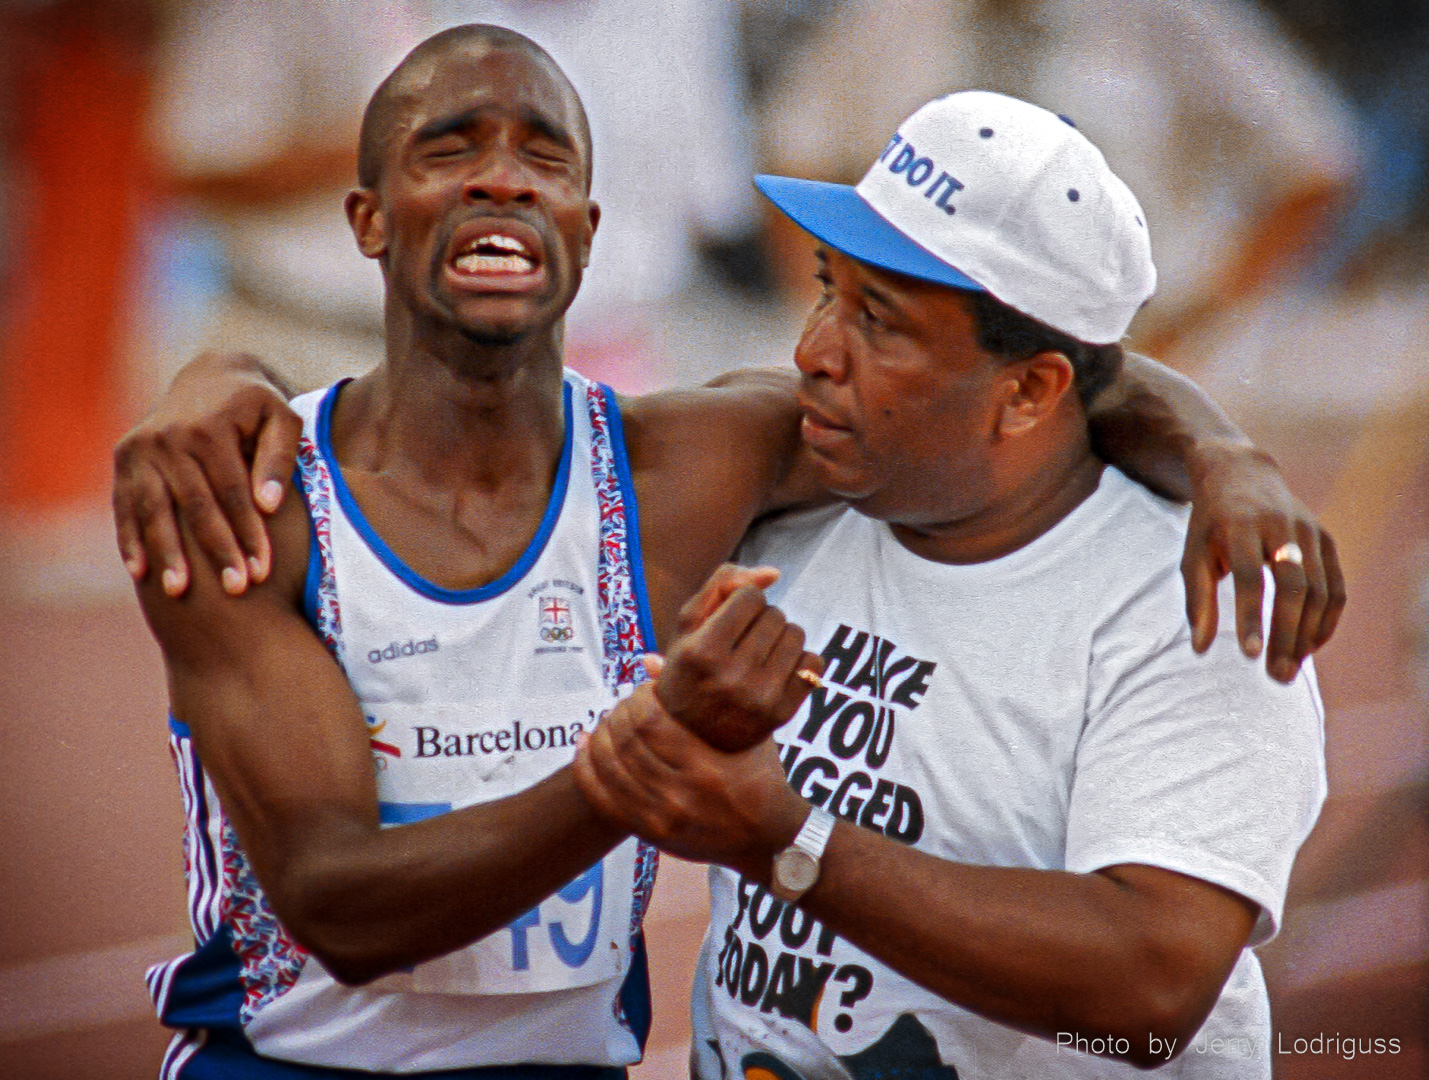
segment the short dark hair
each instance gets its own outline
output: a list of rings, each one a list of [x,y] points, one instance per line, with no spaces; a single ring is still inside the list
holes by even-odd
[[[375,188],[380,178],[382,161],[392,124],[395,102],[395,92],[405,71],[417,62],[472,41],[484,41],[496,49],[519,49],[548,64],[566,82],[575,106],[577,134],[585,150],[585,182],[588,190],[591,182],[592,144],[587,116],[579,96],[558,64],[540,45],[525,36],[507,28],[494,25],[473,23],[451,27],[431,36],[412,49],[378,87],[369,101],[363,114],[358,143],[358,182],[361,187]]]
[[[1084,408],[1117,376],[1124,359],[1122,347],[1117,343],[1096,345],[1080,341],[1013,308],[985,292],[970,292],[979,345],[985,350],[1013,362],[1027,359],[1041,352],[1059,352],[1067,356],[1073,367],[1075,388]]]

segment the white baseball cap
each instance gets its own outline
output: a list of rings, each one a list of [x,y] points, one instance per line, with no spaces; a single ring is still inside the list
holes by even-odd
[[[1110,169],[1100,151],[1066,119],[1025,101],[986,91],[963,91],[932,101],[915,112],[902,125],[857,187],[768,175],[755,177],[756,186],[795,222],[831,247],[873,266],[962,289],[988,292],[1000,301],[1078,340],[1099,345],[1118,341],[1156,286],[1145,215],[1131,191]]]

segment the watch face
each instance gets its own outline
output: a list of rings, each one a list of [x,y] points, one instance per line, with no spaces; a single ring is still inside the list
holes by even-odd
[[[796,848],[781,852],[775,862],[774,874],[780,887],[791,893],[801,894],[809,889],[817,879],[819,868],[818,861],[808,853]]]

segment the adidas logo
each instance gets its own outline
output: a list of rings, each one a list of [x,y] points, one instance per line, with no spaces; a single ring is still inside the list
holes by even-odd
[[[390,661],[420,654],[438,651],[439,645],[438,640],[434,637],[423,641],[415,641],[411,639],[404,643],[394,642],[382,649],[373,649],[368,652],[367,658],[370,663],[376,665],[384,661]]]

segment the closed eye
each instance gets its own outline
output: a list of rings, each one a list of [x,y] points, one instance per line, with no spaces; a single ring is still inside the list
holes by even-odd
[[[526,143],[526,153],[534,160],[540,164],[545,165],[566,167],[573,166],[576,158],[569,148],[552,142],[546,139],[539,139]]]
[[[429,158],[447,158],[457,156],[470,148],[470,141],[457,135],[451,135],[432,140],[423,147],[422,152],[423,156]]]

